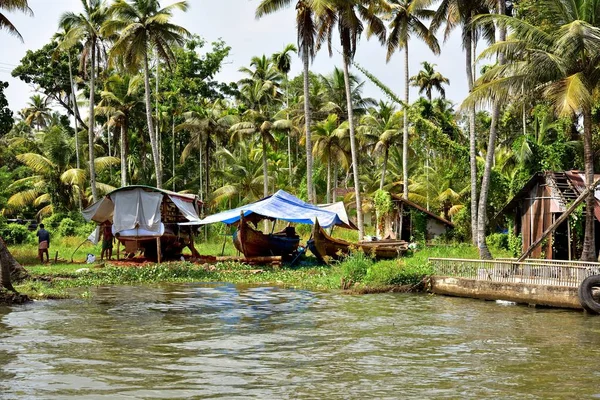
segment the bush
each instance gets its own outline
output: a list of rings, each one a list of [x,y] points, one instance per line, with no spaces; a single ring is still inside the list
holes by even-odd
[[[487,242],[488,246],[499,250],[508,250],[509,248],[509,241],[508,234],[500,233],[496,233],[489,235],[487,238]]]
[[[61,221],[67,217],[67,215],[63,213],[55,213],[48,217],[44,218],[41,222],[45,225],[45,229],[51,231],[56,231],[59,227]]]
[[[417,265],[405,265],[401,262],[397,260],[391,261],[384,261],[374,264],[368,271],[365,281],[366,283],[376,285],[416,285],[422,282],[423,278],[432,274],[431,268],[427,264]]]
[[[373,259],[368,256],[362,251],[356,251],[347,256],[341,264],[342,273],[342,277],[348,280],[355,282],[359,282],[366,276],[369,269],[374,263]]]
[[[96,223],[90,222],[85,222],[85,219],[83,223],[76,223],[76,226],[74,236],[77,236],[83,238],[87,238],[96,228]]]
[[[66,217],[66,218],[62,219],[56,231],[56,233],[60,236],[64,237],[69,236],[75,236],[78,225],[77,223],[70,218]]]
[[[33,237],[30,233],[26,226],[18,224],[9,224],[3,226],[0,230],[1,235],[7,245],[12,245],[24,244],[33,242]]]

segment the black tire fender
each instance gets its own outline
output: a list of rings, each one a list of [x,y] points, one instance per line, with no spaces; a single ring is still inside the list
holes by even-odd
[[[578,296],[581,304],[584,309],[589,312],[597,314],[600,314],[600,303],[593,296],[593,288],[600,288],[600,275],[593,275],[588,277],[583,281],[579,287],[578,292]]]

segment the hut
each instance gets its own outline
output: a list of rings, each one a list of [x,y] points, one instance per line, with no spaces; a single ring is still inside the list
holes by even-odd
[[[143,251],[146,258],[158,260],[167,259],[178,259],[184,247],[189,247],[195,257],[199,256],[194,247],[194,225],[200,221],[200,212],[202,208],[202,203],[196,195],[175,193],[170,191],[147,186],[128,186],[115,190],[83,211],[83,215],[86,220],[95,222],[100,225],[111,224],[113,234],[118,241],[118,249],[122,243],[127,254],[135,254],[138,250]]]
[[[396,195],[392,194],[392,200],[394,204],[394,211],[391,217],[391,224],[387,222],[386,233],[387,237],[392,236],[399,239],[407,241],[414,241],[418,233],[422,234],[426,242],[429,242],[443,234],[447,233],[454,228],[454,224],[419,205],[413,202]],[[420,223],[416,220],[415,215],[420,215],[424,223]],[[417,232],[419,228],[424,232]]]
[[[522,235],[522,251],[526,252],[530,247],[556,220],[585,189],[586,183],[584,171],[573,170],[564,172],[554,171],[540,172],[533,175],[530,179],[503,208],[497,216],[512,219],[515,236]],[[569,221],[576,217],[572,216],[564,222],[539,246],[533,250],[531,257],[536,258],[570,260],[577,257],[576,250],[581,244],[578,237],[572,231]],[[594,211],[595,218],[596,249],[599,245],[600,211],[600,190],[595,190],[596,204]],[[599,179],[600,175],[596,175],[594,180]]]

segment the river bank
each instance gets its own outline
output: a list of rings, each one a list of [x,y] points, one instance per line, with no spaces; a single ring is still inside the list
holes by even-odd
[[[150,263],[121,265],[117,263],[101,262],[86,264],[81,262],[87,254],[98,254],[97,246],[86,244],[73,254],[74,263],[65,261],[80,238],[64,238],[56,241],[53,251],[59,255],[56,262],[40,265],[32,246],[13,246],[10,250],[15,257],[29,272],[31,278],[14,286],[19,292],[33,299],[56,299],[89,297],[91,288],[103,286],[204,282],[222,282],[252,286],[275,286],[323,292],[340,291],[355,294],[418,291],[423,290],[423,281],[431,275],[432,270],[428,262],[428,257],[477,257],[477,249],[473,246],[462,244],[418,248],[415,252],[395,260],[375,261],[360,251],[340,262],[329,265],[319,265],[314,257],[308,256],[292,268],[285,266],[281,268],[261,267],[231,262],[211,264],[197,264],[188,262]],[[202,243],[203,254],[220,254],[224,247],[219,243]],[[224,249],[226,255],[234,255],[227,245]]]

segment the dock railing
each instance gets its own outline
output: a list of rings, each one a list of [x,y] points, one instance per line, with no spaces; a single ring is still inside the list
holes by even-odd
[[[488,260],[448,259],[444,258],[430,258],[429,262],[434,267],[434,276],[444,276],[496,282],[559,286],[578,287],[586,277],[600,274],[600,263],[570,262],[550,262],[553,260],[527,260],[521,263],[510,259]]]

